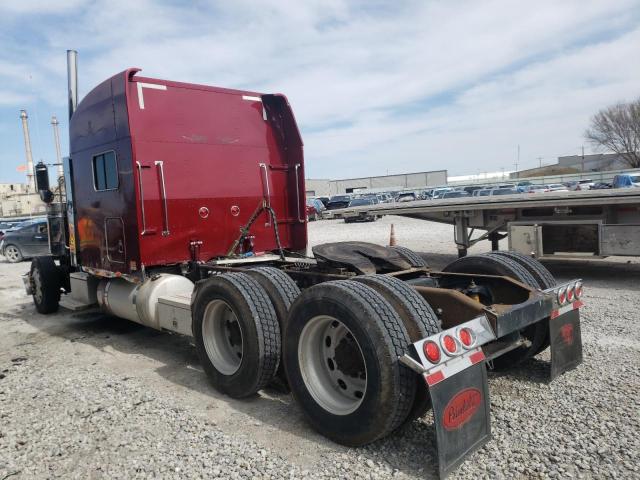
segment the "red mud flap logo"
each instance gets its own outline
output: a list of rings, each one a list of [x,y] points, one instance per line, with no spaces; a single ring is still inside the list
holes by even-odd
[[[574,341],[574,331],[573,324],[569,323],[564,325],[560,328],[560,334],[562,339],[565,344],[565,345],[569,346],[573,345]]]
[[[469,421],[478,410],[482,403],[482,395],[481,391],[475,388],[468,388],[459,392],[449,401],[444,410],[443,414],[442,423],[446,430],[456,430]]]

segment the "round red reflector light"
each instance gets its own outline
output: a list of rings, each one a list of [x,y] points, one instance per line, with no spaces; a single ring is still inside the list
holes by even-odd
[[[423,350],[424,354],[428,361],[435,364],[439,362],[441,357],[440,349],[435,341],[428,341],[423,344]]]
[[[563,289],[558,292],[558,303],[561,305],[565,303],[566,301],[566,289]]]
[[[445,353],[449,354],[453,354],[455,353],[457,349],[457,345],[456,341],[453,336],[452,336],[448,334],[442,337],[442,341],[441,341],[443,349],[445,350]]]
[[[567,289],[567,300],[568,302],[572,302],[574,298],[574,289],[571,287]]]
[[[577,283],[575,287],[574,288],[574,294],[577,299],[579,299],[581,296],[582,298],[583,290],[583,286],[581,283]]]
[[[458,335],[460,342],[466,347],[470,347],[474,342],[474,338],[473,333],[470,328],[465,327],[461,329],[460,329],[458,333]]]

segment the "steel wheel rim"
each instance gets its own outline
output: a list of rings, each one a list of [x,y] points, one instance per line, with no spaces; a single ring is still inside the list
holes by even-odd
[[[42,287],[42,282],[40,273],[38,268],[34,268],[32,276],[33,286],[33,296],[37,303],[41,303],[43,298]]]
[[[9,260],[16,261],[19,259],[19,253],[17,247],[11,246],[10,246],[5,249],[5,255]]]
[[[298,345],[298,360],[303,380],[310,394],[322,408],[335,415],[347,415],[358,409],[364,399],[367,385],[366,363],[360,346],[350,330],[343,323],[331,316],[321,315],[313,318],[303,327]]]
[[[202,338],[207,355],[216,370],[225,375],[233,375],[241,366],[243,354],[243,341],[242,330],[236,315],[228,304],[222,300],[212,300],[207,306],[204,313],[202,325]]]

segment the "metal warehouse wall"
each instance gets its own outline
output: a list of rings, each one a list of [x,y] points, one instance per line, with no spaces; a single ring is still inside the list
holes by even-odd
[[[438,171],[422,172],[404,174],[337,180],[306,179],[306,191],[308,196],[327,196],[346,193],[355,189],[363,189],[379,191],[390,190],[395,190],[411,188],[421,188],[429,186],[441,186],[447,184],[447,170],[442,170]]]

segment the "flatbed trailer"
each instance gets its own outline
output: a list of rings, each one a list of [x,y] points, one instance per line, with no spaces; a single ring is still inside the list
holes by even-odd
[[[307,227],[304,215],[304,166],[302,143],[289,103],[284,96],[218,88],[140,77],[137,69],[127,69],[92,89],[76,107],[75,54],[69,51],[70,157],[64,160],[64,187],[55,197],[49,188],[46,165],[36,165],[36,185],[47,206],[50,255],[34,258],[23,282],[39,313],[48,315],[63,307],[73,311],[91,308],[159,330],[191,337],[206,376],[217,390],[235,399],[253,396],[273,381],[288,386],[311,425],[323,435],[343,445],[355,447],[374,442],[432,410],[435,426],[439,474],[444,477],[491,437],[487,367],[507,369],[547,349],[551,351],[550,380],[582,362],[579,309],[582,305],[583,283],[578,279],[559,284],[537,260],[511,251],[463,257],[436,272],[416,253],[401,247],[384,247],[364,242],[342,242],[313,246],[313,257],[306,257]]]
[[[535,194],[519,194],[500,196],[428,200],[348,208],[326,212],[326,218],[349,218],[362,215],[396,215],[454,225],[454,240],[461,256],[466,255],[467,249],[479,241],[486,240],[492,241],[492,250],[498,250],[498,241],[506,235],[509,240],[509,249],[538,258],[578,257],[599,258],[610,256],[640,256],[640,188],[592,190]],[[475,230],[486,231],[482,235],[472,238]]]

